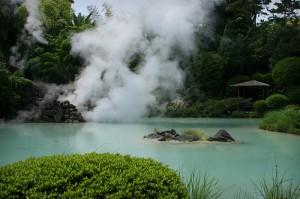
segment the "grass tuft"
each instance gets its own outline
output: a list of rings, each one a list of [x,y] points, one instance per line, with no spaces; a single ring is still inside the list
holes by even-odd
[[[191,135],[200,139],[204,138],[205,133],[201,131],[193,129],[191,129],[186,131],[182,134],[189,135]]]
[[[185,182],[186,185],[189,193],[189,198],[192,199],[216,199],[221,198],[222,194],[228,189],[226,189],[219,185],[218,180],[219,179],[213,178],[215,177],[211,178],[209,176],[205,174],[202,176],[193,172],[189,175],[189,176]]]

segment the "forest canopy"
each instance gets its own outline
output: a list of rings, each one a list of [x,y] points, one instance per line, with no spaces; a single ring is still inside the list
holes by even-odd
[[[246,0],[223,0],[211,6],[204,23],[194,27],[194,42],[197,48],[196,53],[186,56],[179,47],[173,50],[170,61],[174,56],[185,73],[184,87],[178,91],[182,99],[191,105],[213,99],[220,99],[236,97],[236,90],[229,89],[230,84],[252,79],[264,82],[272,85],[271,93],[278,93],[292,96],[294,98],[300,98],[299,93],[300,79],[294,71],[299,71],[300,47],[300,2],[293,0],[282,0],[274,3],[270,0],[260,1]],[[37,10],[40,15],[40,23],[36,22],[30,25],[28,20],[32,15],[33,9],[21,3],[13,3],[9,0],[1,0],[0,5],[0,89],[1,98],[0,105],[1,109],[0,118],[14,117],[19,109],[24,108],[27,96],[20,91],[28,89],[35,81],[58,84],[67,84],[74,81],[76,77],[85,65],[83,58],[71,53],[71,37],[75,34],[86,30],[95,28],[98,19],[102,17],[113,17],[113,12],[108,4],[104,3],[101,11],[95,6],[88,6],[89,14],[76,13],[71,6],[71,2],[66,0],[40,0]],[[134,72],[145,56],[142,52],[137,52],[128,60],[128,68]],[[39,26],[43,31],[38,40],[32,29]],[[150,41],[155,35],[148,34],[144,37]]]

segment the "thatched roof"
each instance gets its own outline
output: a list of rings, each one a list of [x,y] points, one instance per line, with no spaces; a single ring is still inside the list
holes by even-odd
[[[252,81],[248,81],[235,84],[229,86],[234,87],[269,87],[269,85],[265,83],[254,80],[250,80]]]

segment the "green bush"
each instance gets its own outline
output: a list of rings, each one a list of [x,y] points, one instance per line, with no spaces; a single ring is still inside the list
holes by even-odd
[[[293,86],[295,87],[290,87],[288,90],[286,95],[290,103],[295,104],[300,104],[300,86]]]
[[[251,78],[252,80],[263,81],[263,76],[265,76],[261,73],[255,73],[251,75]]]
[[[247,105],[248,105],[252,102],[251,101],[250,99],[238,98],[226,98],[228,99],[218,100],[208,100],[205,102],[203,107],[204,107],[202,111],[200,111],[204,117],[230,117],[234,113],[244,106]]]
[[[287,97],[281,94],[274,94],[272,95],[267,98],[266,98],[265,102],[267,106],[268,107],[272,109],[281,109],[285,107],[287,105],[288,101]]]
[[[265,100],[259,100],[255,102],[254,103],[254,110],[257,114],[262,115],[267,111],[267,106]]]
[[[286,109],[282,111],[274,111],[267,113],[263,119],[260,124],[260,128],[263,129],[271,131],[283,132],[287,133],[296,134],[300,134],[300,125],[299,127],[300,121],[300,112],[296,110],[290,109]]]
[[[274,85],[274,82],[272,77],[272,73],[265,73],[267,74],[263,74],[263,82],[269,84],[270,85]]]
[[[22,161],[0,168],[0,194],[1,198],[112,198],[187,198],[187,190],[179,175],[168,167],[151,159],[136,158],[128,155],[124,156],[117,154],[104,154],[91,153],[83,155],[76,154],[74,155],[58,155],[36,158],[30,158],[25,161]]]
[[[283,59],[276,64],[272,72],[272,76],[275,82],[278,86],[287,87],[297,85],[299,85],[300,75],[300,57],[289,57]]]

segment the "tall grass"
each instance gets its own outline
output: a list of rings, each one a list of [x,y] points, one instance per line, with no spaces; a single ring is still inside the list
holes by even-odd
[[[187,187],[189,194],[189,198],[192,199],[217,199],[221,198],[222,194],[228,189],[226,189],[219,185],[218,181],[219,180],[213,177],[211,179],[206,173],[202,176],[193,172],[192,172],[186,180],[185,183]]]
[[[265,199],[299,199],[300,197],[300,184],[294,185],[293,183],[293,179],[287,179],[286,180],[285,175],[279,176],[278,172],[278,168],[276,164],[276,167],[275,174],[272,178],[271,184],[270,182],[269,184],[266,178],[261,178],[259,184],[253,183],[257,192],[258,196],[258,198]]]
[[[300,112],[297,110],[290,109],[286,109],[282,111],[274,111],[267,113],[260,124],[260,128],[263,129],[271,131],[283,132],[287,133],[296,134],[300,134]]]
[[[271,178],[272,179],[266,177],[260,178],[258,182],[250,181],[254,184],[253,190],[239,190],[233,198],[238,199],[300,199],[300,183],[294,184],[293,179],[287,179],[285,174],[280,177],[278,170],[278,165],[275,165],[275,171]],[[202,175],[196,174],[194,170],[190,174],[187,179],[183,180],[186,185],[189,195],[189,199],[221,199],[225,191],[226,191],[232,187],[226,188],[220,186],[218,180],[214,177],[210,177],[206,174]]]

